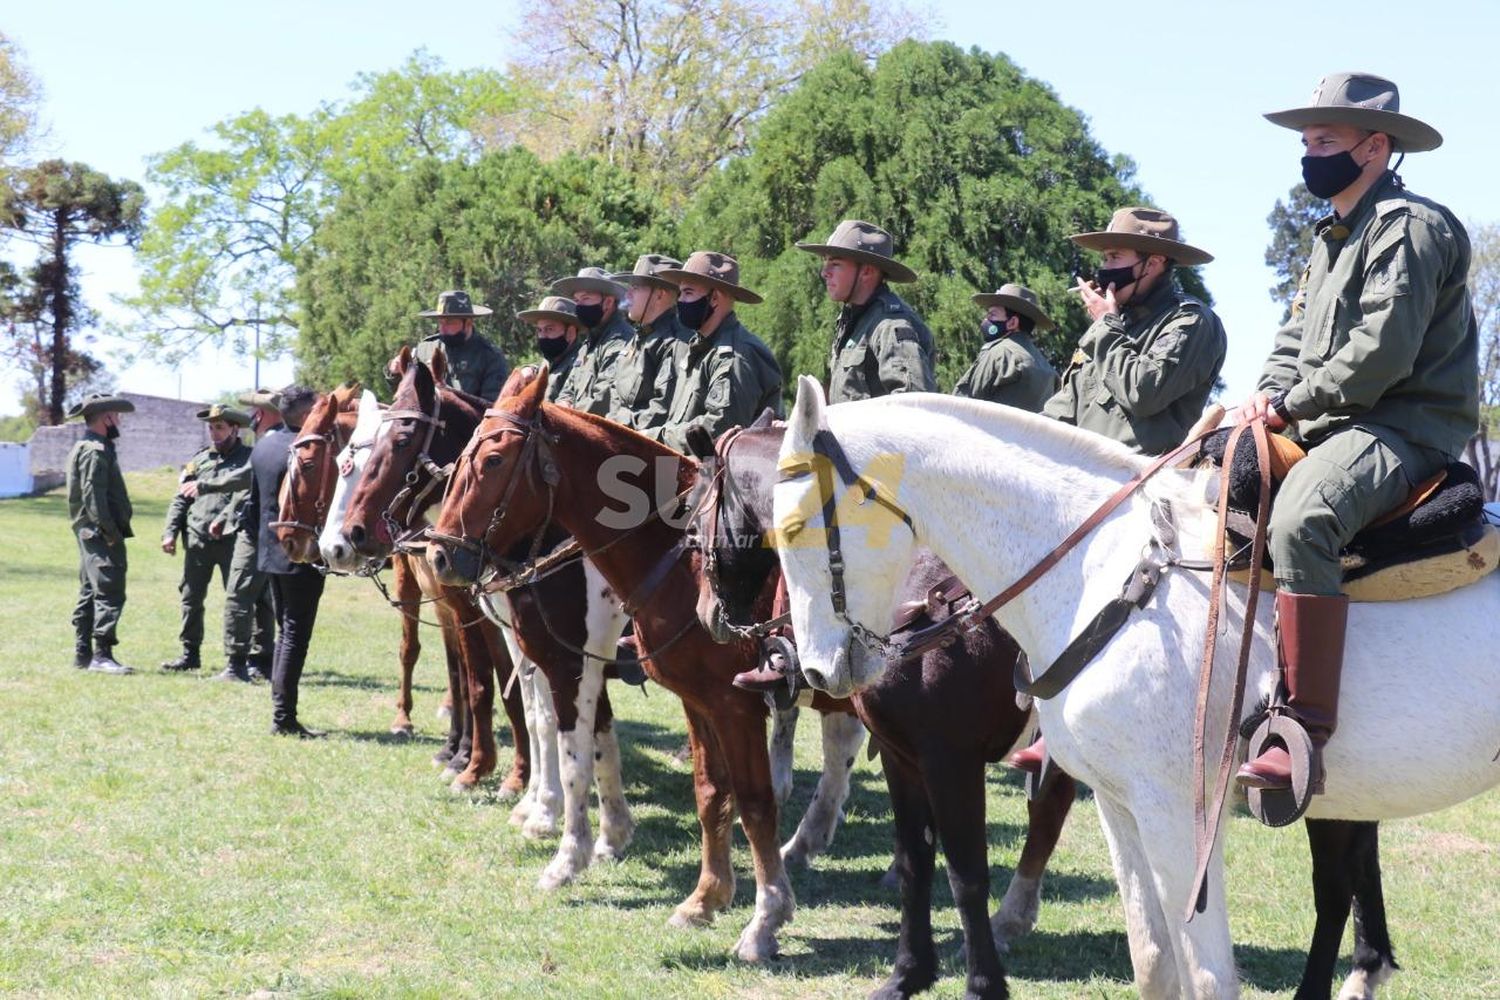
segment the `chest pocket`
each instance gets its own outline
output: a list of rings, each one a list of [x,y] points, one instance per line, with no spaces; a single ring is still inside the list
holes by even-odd
[[[872,392],[878,387],[878,372],[874,357],[867,341],[861,340],[845,346],[838,354],[837,366],[848,383],[867,392]]]
[[[640,398],[643,384],[645,380],[645,368],[646,360],[642,352],[634,347],[620,354],[616,362],[615,386],[621,403],[629,408],[638,407],[644,401]]]

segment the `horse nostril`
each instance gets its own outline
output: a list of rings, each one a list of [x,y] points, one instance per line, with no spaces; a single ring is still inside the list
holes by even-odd
[[[448,568],[448,560],[444,551],[440,547],[433,552],[432,561],[434,568],[440,573],[446,572]]]
[[[350,540],[355,546],[359,546],[364,540],[365,532],[362,526],[358,525],[354,525],[348,532]]]

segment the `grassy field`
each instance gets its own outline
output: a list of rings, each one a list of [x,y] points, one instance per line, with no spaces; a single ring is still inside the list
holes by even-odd
[[[894,952],[896,898],[876,885],[889,860],[889,809],[880,775],[863,762],[832,854],[792,877],[800,909],[781,939],[785,957],[767,968],[743,967],[726,956],[748,915],[754,891],[742,838],[735,858],[742,878],[736,904],[711,930],[669,931],[665,918],[694,883],[698,863],[689,769],[673,755],[685,739],[679,705],[663,691],[617,693],[628,792],[640,828],[627,861],[590,870],[578,885],[547,895],[533,888],[551,846],[524,841],[507,822],[507,804],[450,796],[429,762],[442,726],[432,715],[442,695],[439,650],[429,647],[419,668],[415,739],[391,737],[397,622],[366,581],[330,580],[302,692],[302,719],[331,737],[312,744],[269,737],[269,691],[155,672],[155,665],[175,651],[177,562],[154,546],[172,479],[165,473],[129,476],[138,511],[119,657],[142,672],[123,679],[72,671],[69,614],[76,590],[75,550],[60,495],[0,502],[0,994],[9,996],[314,997],[442,996],[791,997],[863,995],[885,975]],[[1383,997],[1500,998],[1500,797],[1492,795],[1441,815],[1383,828],[1387,903],[1403,972]],[[1080,799],[1046,883],[1039,927],[1006,961],[1016,997],[1131,997],[1129,958],[1106,850],[1091,802]],[[1301,829],[1273,832],[1239,817],[1228,825],[1233,927],[1246,996],[1273,996],[1295,988],[1313,917]],[[996,768],[988,783],[992,877],[997,901],[1025,835],[1020,785]],[[935,997],[962,996],[958,925],[940,878],[935,919],[947,963]],[[799,740],[796,809],[806,804],[817,768],[817,727],[806,719]],[[211,599],[207,631],[217,636],[221,603]],[[216,642],[205,647],[206,674],[221,664]]]

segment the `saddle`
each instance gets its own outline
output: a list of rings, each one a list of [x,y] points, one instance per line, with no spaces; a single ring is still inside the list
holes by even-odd
[[[1342,552],[1345,593],[1355,602],[1395,601],[1433,596],[1474,583],[1500,566],[1500,530],[1485,520],[1483,490],[1473,467],[1456,461],[1416,487],[1401,505],[1381,516],[1355,536]],[[1241,555],[1230,563],[1231,578],[1242,583],[1250,582],[1249,541],[1259,500],[1260,478],[1256,468],[1254,446],[1248,435],[1242,439],[1229,463],[1230,489],[1229,548]],[[1268,439],[1271,446],[1272,503],[1285,474],[1306,454],[1298,444],[1275,434]],[[1204,438],[1195,465],[1223,469],[1228,427]],[[1262,590],[1275,590],[1268,552],[1257,581]]]

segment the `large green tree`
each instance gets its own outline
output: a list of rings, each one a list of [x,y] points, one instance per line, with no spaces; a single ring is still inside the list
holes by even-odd
[[[432,332],[432,321],[417,318],[445,288],[462,288],[495,310],[495,318],[479,321],[480,332],[497,342],[513,361],[532,353],[531,335],[512,315],[535,304],[550,281],[588,264],[623,266],[632,261],[663,213],[624,173],[598,159],[566,156],[545,164],[527,150],[514,148],[484,156],[474,162],[425,160],[406,170],[373,174],[360,184],[347,186],[302,257],[296,289],[302,324],[297,353],[301,372],[317,385],[356,376],[372,387],[382,388],[381,371],[398,348]]]
[[[21,51],[12,39],[0,31],[0,184],[4,180],[13,162],[31,146],[39,128],[40,85],[25,64]]]
[[[1068,287],[1078,266],[1093,266],[1066,241],[1067,234],[1102,226],[1116,207],[1141,202],[1128,159],[1110,156],[1091,138],[1083,116],[1062,104],[1048,86],[1025,76],[1008,58],[943,43],[908,42],[888,51],[872,66],[851,54],[836,54],[814,70],[764,118],[748,156],[732,161],[706,183],[686,213],[679,250],[714,247],[740,258],[746,281],[766,296],[766,304],[745,312],[746,323],[772,345],[787,372],[824,373],[836,308],[825,296],[814,259],[792,247],[800,239],[822,240],[842,217],[864,218],[892,231],[899,256],[922,275],[918,283],[900,290],[927,319],[939,343],[939,383],[948,388],[980,345],[979,313],[968,297],[1011,280],[1033,287],[1062,329],[1041,343],[1057,359],[1067,359],[1085,316]],[[1193,272],[1185,273],[1189,285],[1202,292]]]
[[[1311,254],[1314,224],[1329,211],[1328,202],[1312,195],[1302,183],[1289,190],[1286,200],[1278,200],[1266,220],[1273,234],[1264,255],[1265,263],[1275,272],[1276,282],[1270,290],[1271,298],[1283,305],[1282,323],[1290,317],[1290,308]]]
[[[3,212],[21,238],[38,246],[38,259],[26,274],[13,315],[31,326],[37,346],[37,362],[49,371],[45,386],[38,387],[49,424],[62,423],[70,385],[88,378],[98,369],[98,362],[86,356],[74,341],[75,335],[90,322],[90,315],[80,298],[73,249],[80,243],[104,244],[116,241],[133,244],[139,239],[145,198],[141,187],[133,181],[116,180],[81,163],[49,160],[16,173]],[[37,332],[43,325],[49,334],[44,342]]]

